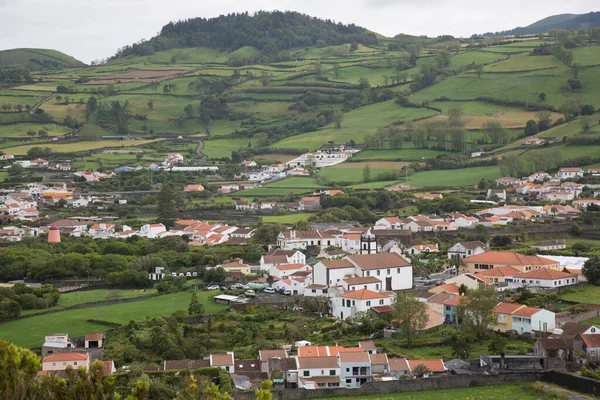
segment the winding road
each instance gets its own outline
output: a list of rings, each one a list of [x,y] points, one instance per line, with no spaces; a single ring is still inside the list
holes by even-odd
[[[55,93],[50,96],[44,99],[37,103],[29,110],[29,114],[32,115],[36,112],[39,107],[46,102],[58,96],[58,93]]]

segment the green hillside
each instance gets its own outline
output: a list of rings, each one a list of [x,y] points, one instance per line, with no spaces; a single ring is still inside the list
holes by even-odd
[[[0,51],[0,66],[7,67],[23,67],[32,71],[36,71],[48,69],[55,69],[81,67],[85,66],[84,63],[70,56],[56,50],[42,49],[36,49],[20,48]]]
[[[411,169],[426,169],[412,174],[415,186],[427,186],[427,182],[441,184],[471,183],[498,175],[503,156],[524,153],[532,159],[549,150],[562,153],[558,163],[588,156],[593,159],[599,143],[561,142],[598,132],[597,115],[591,116],[600,106],[600,40],[591,29],[585,32],[586,40],[577,40],[581,33],[573,31],[557,36],[459,40],[450,36],[432,38],[401,35],[391,38],[364,36],[362,28],[331,23],[294,14],[267,13],[172,24],[164,28],[148,52],[138,47],[122,51],[105,64],[31,73],[27,80],[11,75],[0,96],[0,150],[20,156],[37,146],[47,146],[58,160],[64,153],[86,168],[149,164],[166,152],[179,148],[198,162],[237,164],[244,159],[284,162],[305,151],[329,144],[364,144],[368,149],[352,161],[364,164],[318,172],[319,184],[339,184],[362,188],[384,187],[397,181],[400,169],[407,163],[419,162]],[[277,33],[286,17],[296,22],[290,31],[298,35],[311,26],[331,35],[328,41],[312,36],[305,44],[274,50],[258,39]],[[219,46],[218,34],[201,35],[200,46],[180,46],[171,33],[186,28],[199,34],[208,24],[218,31],[237,18],[249,30],[243,40],[229,37]],[[140,147],[145,154],[139,163],[135,157],[108,157],[101,150],[119,145],[115,140],[100,140],[104,135],[132,138],[121,145]],[[526,134],[559,141],[547,147],[524,148],[525,126],[536,128]],[[82,126],[79,137],[46,145],[48,139]],[[372,163],[374,182],[363,183],[362,170],[365,163]],[[459,174],[456,182],[436,174],[435,169],[451,169]],[[60,89],[60,93],[44,102],[37,113],[30,114],[27,109]],[[272,26],[271,30],[256,32],[249,29],[259,22]],[[272,195],[278,188],[257,189],[257,195]],[[487,153],[479,160],[469,157],[474,151]],[[535,168],[527,162],[522,169]],[[542,132],[536,132],[539,121]]]
[[[554,30],[570,30],[587,29],[596,27],[600,27],[600,12],[591,12],[584,14],[560,14],[547,17],[533,23],[525,27],[518,27],[510,30],[499,32],[489,32],[482,35],[483,36],[492,36],[496,35],[500,36],[521,35],[526,35],[544,33]]]

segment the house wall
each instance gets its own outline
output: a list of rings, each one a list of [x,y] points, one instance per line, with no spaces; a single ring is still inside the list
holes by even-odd
[[[575,285],[577,284],[577,279],[576,277],[553,280],[537,279],[520,279],[512,277],[506,277],[505,280],[513,280],[508,282],[507,283],[509,288],[531,287],[548,288],[556,288]]]
[[[400,290],[411,289],[413,286],[413,273],[412,266],[408,267],[401,267],[372,270],[363,270],[358,267],[356,269],[356,275],[365,277],[370,276],[374,276],[382,281],[382,290],[387,290],[386,285],[386,279],[391,277],[391,290]]]
[[[542,310],[532,316],[532,330],[540,330],[540,326],[543,331],[544,329],[544,324],[547,323],[547,330],[554,329],[556,326],[555,313],[547,310],[542,309]]]
[[[66,361],[47,362],[43,362],[43,371],[59,371],[66,370],[67,366],[71,366],[75,370],[82,366],[83,366],[88,370],[90,365],[89,360]]]
[[[368,381],[370,381],[372,376],[371,368],[371,364],[368,362],[356,362],[352,363],[340,363],[341,379],[341,385],[348,388],[357,388],[361,386],[361,379]],[[353,372],[353,368],[359,368],[359,373],[360,374],[354,375]],[[360,368],[364,368],[364,374],[360,373]]]

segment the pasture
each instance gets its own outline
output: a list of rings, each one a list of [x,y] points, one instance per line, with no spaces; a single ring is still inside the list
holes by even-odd
[[[311,150],[318,148],[330,141],[336,143],[345,143],[351,140],[362,143],[365,135],[374,133],[378,127],[384,127],[396,123],[414,120],[434,115],[435,111],[419,108],[405,108],[400,106],[393,101],[384,102],[363,107],[356,109],[344,114],[344,118],[340,129],[335,128],[332,123],[316,131],[289,137],[273,144],[272,147],[283,148],[305,148]],[[373,121],[375,114],[377,116],[375,124]]]
[[[356,161],[367,161],[376,160],[383,161],[388,160],[392,161],[415,160],[419,160],[429,158],[434,158],[439,155],[450,154],[448,152],[430,149],[402,148],[404,149],[392,150],[365,150],[354,156],[349,161],[350,164]]]
[[[212,158],[231,158],[231,152],[239,149],[243,147],[248,147],[248,144],[254,145],[256,139],[250,138],[229,138],[225,139],[205,140],[204,145],[203,153]]]
[[[263,216],[262,218],[263,222],[277,223],[288,224],[293,224],[301,221],[305,221],[313,214],[309,213],[292,213],[294,214],[289,214],[270,216]]]
[[[91,333],[105,331],[109,327],[96,322],[88,322],[92,320],[99,320],[113,323],[124,324],[132,320],[137,320],[149,317],[167,316],[178,310],[187,311],[191,297],[190,291],[164,295],[133,302],[63,311],[20,319],[0,324],[0,337],[23,347],[34,347],[42,345],[45,336],[59,332],[66,332],[73,336],[79,336]],[[217,292],[197,292],[199,301],[204,304],[206,314],[211,314],[222,310],[227,307],[216,303],[211,299]]]
[[[141,146],[145,144],[157,142],[162,139],[156,139],[154,140],[113,140],[91,141],[83,141],[71,142],[60,144],[44,144],[43,147],[47,147],[58,153],[72,153],[107,148],[116,148],[132,146]],[[25,145],[21,146],[12,147],[7,151],[14,155],[26,155],[28,150],[31,148],[40,145]]]

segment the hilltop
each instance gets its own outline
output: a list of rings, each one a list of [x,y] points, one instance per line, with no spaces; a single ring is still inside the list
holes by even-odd
[[[487,32],[479,36],[500,36],[521,35],[536,34],[548,32],[552,30],[568,30],[587,29],[600,26],[600,12],[592,12],[584,14],[560,14],[551,16],[544,18],[525,27],[518,27],[511,30],[496,32]]]
[[[79,67],[85,67],[84,63],[68,55],[56,50],[44,49],[20,48],[0,51],[0,67],[20,67],[25,68],[31,71],[37,71],[49,69],[55,69]]]
[[[378,44],[377,36],[364,28],[353,25],[346,25],[328,20],[324,20],[296,12],[261,11],[254,14],[245,13],[222,15],[215,18],[196,18],[170,23],[163,27],[159,35],[147,41],[123,47],[114,57],[117,58],[133,54],[143,56],[159,51],[176,48],[205,47],[221,49],[236,50],[246,46],[251,46],[260,50],[264,55],[275,56],[278,52],[301,46],[314,46],[321,47],[353,42],[359,42],[369,46]]]

